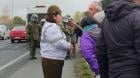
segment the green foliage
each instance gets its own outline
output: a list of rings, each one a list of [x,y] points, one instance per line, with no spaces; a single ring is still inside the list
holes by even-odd
[[[89,66],[86,61],[82,58],[81,58],[79,62],[76,63],[76,72],[78,77],[76,78],[92,78],[93,75],[91,70],[90,70]]]
[[[3,15],[4,16],[0,16],[0,24],[4,24],[9,28],[11,28],[12,22],[12,21],[9,16]]]
[[[88,65],[83,58],[81,61],[81,68],[84,69],[88,69]]]
[[[76,11],[73,17],[74,17],[74,19],[78,22],[82,21],[81,20],[84,16],[84,12],[78,11]]]
[[[80,66],[82,67],[80,67],[82,71],[83,77],[84,78],[92,78],[91,71],[88,64],[87,63],[84,59],[81,59],[81,65]]]
[[[13,20],[14,27],[16,25],[25,25],[26,23],[21,17],[17,16],[15,16]]]

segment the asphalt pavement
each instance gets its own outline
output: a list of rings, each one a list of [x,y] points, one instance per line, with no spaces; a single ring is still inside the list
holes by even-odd
[[[17,42],[13,43],[10,42],[10,39],[6,40],[0,40],[0,78],[6,78],[15,71],[22,66],[28,61],[29,56],[27,43],[22,42],[22,43]]]
[[[13,60],[19,57],[28,51],[27,47],[27,43],[12,43],[11,45],[10,40],[0,40],[0,69],[2,67]]]
[[[30,60],[29,51],[27,43],[10,43],[10,40],[0,40],[0,78],[43,78],[43,75],[41,63],[41,58],[40,53],[38,48],[37,50],[37,58],[39,59],[35,60]],[[63,68],[62,78],[75,78],[74,68],[73,64],[74,66],[74,62],[73,60],[75,59],[70,59],[72,60],[66,60]]]
[[[37,57],[38,59],[36,60],[32,60],[28,61],[25,65],[20,68],[9,77],[10,78],[43,78],[43,75],[41,63],[40,54],[38,54]],[[73,64],[74,66],[74,62],[71,60],[66,60],[64,66],[63,71],[62,78],[75,78],[74,68]]]

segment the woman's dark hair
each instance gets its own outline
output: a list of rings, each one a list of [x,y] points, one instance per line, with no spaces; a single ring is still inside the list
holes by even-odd
[[[56,23],[56,21],[53,17],[53,14],[47,14],[46,22],[47,20],[47,22]]]
[[[90,16],[88,16],[84,17],[81,21],[80,24],[82,27],[83,28],[88,25],[95,24],[97,24],[96,20],[92,19],[94,18]]]
[[[56,23],[56,21],[53,17],[53,16],[57,16],[59,13],[61,16],[61,12],[58,12],[54,13],[48,13],[46,19],[47,22]]]

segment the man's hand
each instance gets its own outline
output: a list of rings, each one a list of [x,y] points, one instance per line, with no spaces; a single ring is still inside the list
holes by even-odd
[[[77,28],[77,24],[75,20],[71,20],[68,24],[70,26],[74,29],[76,29]]]
[[[74,46],[72,44],[69,49],[70,53],[71,51],[72,49],[73,51]]]

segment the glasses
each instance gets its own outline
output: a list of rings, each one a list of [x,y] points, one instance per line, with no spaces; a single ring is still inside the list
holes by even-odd
[[[62,13],[63,12],[58,12],[54,13],[54,15],[58,15],[58,13],[61,17]]]
[[[57,13],[61,16],[62,16],[62,13]]]

